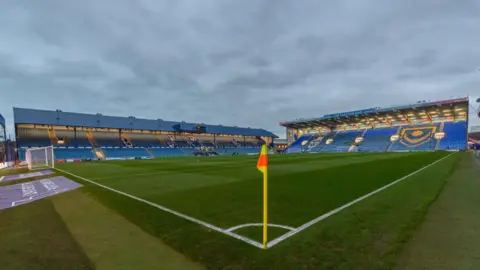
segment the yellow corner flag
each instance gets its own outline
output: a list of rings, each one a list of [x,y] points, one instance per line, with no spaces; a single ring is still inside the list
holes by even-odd
[[[266,144],[264,144],[261,149],[261,150],[257,164],[257,169],[263,173],[263,248],[266,249],[267,245],[267,223],[268,225],[267,219],[268,215],[267,214],[267,198],[268,192],[267,194],[268,186],[268,149]]]

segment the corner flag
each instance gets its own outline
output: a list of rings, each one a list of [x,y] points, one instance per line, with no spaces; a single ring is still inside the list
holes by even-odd
[[[257,169],[261,172],[263,173],[263,248],[266,249],[267,243],[267,216],[268,218],[267,212],[268,208],[267,207],[267,198],[268,192],[267,194],[268,186],[268,149],[266,144],[263,144],[261,150],[257,164]]]

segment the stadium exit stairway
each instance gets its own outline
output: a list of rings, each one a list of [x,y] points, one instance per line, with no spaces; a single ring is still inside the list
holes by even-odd
[[[53,129],[53,128],[49,129],[48,130],[48,134],[50,139],[51,145],[56,146],[58,145],[58,138],[57,138],[55,133]]]
[[[150,156],[150,157],[155,158],[155,156],[151,150],[150,148],[145,148],[145,149]]]
[[[437,150],[439,150],[440,146],[441,139],[437,140],[437,141],[434,149]],[[443,132],[444,130],[444,122],[441,122],[439,129],[439,132]]]
[[[97,145],[93,135],[91,132],[92,131],[87,130],[85,133],[92,147],[96,147],[99,145]]]
[[[123,142],[125,146],[129,147],[133,147],[133,144],[131,139],[126,133],[122,132],[121,131],[121,136],[122,142]]]
[[[390,152],[392,147],[395,143],[397,141],[391,141],[386,151],[389,152]],[[400,126],[397,131],[396,135],[400,136],[401,132],[403,128],[404,127]]]
[[[97,158],[103,160],[107,159],[106,158],[106,157],[103,151],[100,147],[94,147],[92,150],[92,151]]]

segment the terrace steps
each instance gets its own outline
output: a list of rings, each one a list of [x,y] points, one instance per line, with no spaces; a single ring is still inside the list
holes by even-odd
[[[51,144],[51,145],[56,146],[58,145],[58,138],[57,138],[53,129],[54,128],[50,128],[49,130],[48,128],[48,133]]]
[[[92,147],[97,147],[97,144],[94,137],[93,133],[91,131],[87,130],[86,132],[85,130],[85,133]]]
[[[155,156],[151,150],[152,149],[146,148],[145,148],[148,154],[153,158],[155,157]]]
[[[440,139],[436,141],[435,148],[433,149],[438,150],[440,149],[440,142],[443,140],[441,139]],[[444,128],[444,122],[441,122],[439,129],[439,132],[443,132]]]
[[[129,135],[123,132],[121,132],[121,137],[122,141],[125,145],[125,146],[129,147],[133,147],[133,144],[131,139]]]
[[[391,141],[386,149],[386,153],[387,152],[391,151],[392,146],[397,142],[395,141]],[[400,135],[403,128],[402,126],[399,126],[396,133],[394,134],[396,135]]]
[[[94,155],[99,159],[104,160],[106,159],[106,157],[103,151],[100,147],[94,147],[93,150]]]

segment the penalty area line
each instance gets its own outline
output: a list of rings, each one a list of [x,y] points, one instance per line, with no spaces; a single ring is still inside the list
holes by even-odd
[[[380,192],[408,178],[441,161],[451,156],[456,153],[452,153],[431,163],[431,164],[425,166],[411,173],[384,186],[373,191],[339,207],[324,214],[306,223],[291,231],[286,233],[267,243],[267,248],[270,248],[287,239],[302,231],[319,222],[347,208],[361,201],[370,197],[375,194]]]
[[[161,210],[167,212],[176,216],[190,221],[197,224],[201,225],[210,229],[229,236],[247,243],[253,246],[263,249],[263,245],[260,243],[251,239],[221,228],[206,222],[197,219],[165,207],[157,204],[124,192],[115,189],[85,178],[63,170],[57,168],[53,168],[63,173],[71,175],[82,180],[103,188],[130,198],[144,203]]]

